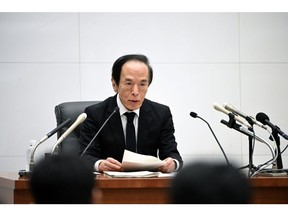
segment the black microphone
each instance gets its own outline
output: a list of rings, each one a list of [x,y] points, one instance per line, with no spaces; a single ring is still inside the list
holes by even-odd
[[[62,123],[50,132],[45,135],[39,142],[43,143],[41,142],[43,142],[50,137],[60,130],[68,124],[71,120],[71,118],[68,118],[67,120]]]
[[[276,132],[281,135],[284,139],[288,140],[288,138],[287,134],[286,134],[277,126],[271,123],[269,118],[265,113],[261,112],[256,115],[256,117],[257,121],[261,122],[263,125],[267,125],[272,128],[272,130],[278,131]]]
[[[197,113],[193,112],[190,112],[190,116],[194,118],[198,118],[204,121],[208,126],[213,135],[219,146],[223,154],[228,165],[229,165],[229,162],[227,157],[223,149],[216,136],[209,123],[205,120],[199,116],[198,117]]]
[[[67,120],[62,123],[54,129],[48,133],[42,138],[38,141],[36,145],[34,146],[33,147],[31,151],[29,166],[29,170],[20,170],[19,173],[20,176],[27,175],[28,173],[33,171],[34,163],[34,156],[35,152],[39,145],[45,141],[57,132],[67,125],[71,120],[69,117]]]
[[[255,134],[251,131],[239,124],[235,123],[233,126],[233,128],[239,132],[251,137],[254,137],[260,142],[267,144],[267,141],[266,141],[261,137]],[[221,120],[221,123],[227,126],[228,127],[229,127],[229,123],[227,121],[223,120]]]
[[[83,155],[87,150],[96,138],[102,129],[113,115],[118,111],[119,111],[119,107],[115,107],[113,111],[110,115],[102,125],[95,135],[94,136],[90,142],[84,150],[80,156],[81,158]]]

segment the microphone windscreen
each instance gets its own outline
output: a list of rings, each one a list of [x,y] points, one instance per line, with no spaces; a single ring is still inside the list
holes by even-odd
[[[260,122],[264,125],[266,125],[266,120],[270,121],[269,120],[269,117],[264,113],[261,112],[256,115],[256,120]]]
[[[194,118],[198,117],[197,116],[197,113],[193,112],[190,112],[190,116]]]

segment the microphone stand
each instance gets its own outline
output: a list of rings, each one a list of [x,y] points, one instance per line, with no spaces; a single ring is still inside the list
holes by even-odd
[[[277,169],[283,169],[283,165],[282,160],[280,148],[280,138],[278,134],[278,132],[276,128],[275,127],[272,131],[272,136],[273,136],[276,143],[278,154],[278,156],[276,161],[277,167]],[[272,140],[274,139],[270,136],[270,138],[268,139]]]
[[[252,136],[248,136],[249,146],[249,164],[248,164],[250,176],[253,174],[252,171],[252,169],[254,169],[257,167],[253,165],[253,150],[254,152],[253,143],[253,139],[256,138]],[[254,124],[251,118],[247,117],[249,118],[246,118],[246,119],[251,126],[247,129],[252,132],[254,135],[253,124]]]
[[[225,121],[226,120],[221,120],[221,123],[225,124],[227,127],[232,128],[248,136],[249,146],[249,161],[248,165],[241,167],[238,169],[243,169],[248,168],[248,176],[250,177],[252,174],[252,170],[257,168],[255,167],[257,166],[253,165],[253,141],[254,137],[251,135],[239,129],[239,125],[237,124],[235,119],[235,115],[231,113],[228,114],[229,118],[229,122]],[[249,130],[253,133],[254,133],[252,128],[247,129]]]
[[[252,136],[248,136],[249,146],[249,160],[248,164],[249,176],[253,175],[252,174],[252,169],[254,169],[257,167],[253,165],[253,140]],[[247,129],[250,130],[251,132],[251,129]],[[245,166],[244,167],[245,169]]]

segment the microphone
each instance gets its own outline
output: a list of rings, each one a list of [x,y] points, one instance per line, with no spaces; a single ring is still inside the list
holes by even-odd
[[[57,141],[54,145],[51,151],[51,155],[53,155],[56,148],[73,130],[87,118],[87,114],[85,113],[83,113],[79,115],[75,121],[63,134]]]
[[[87,150],[96,138],[102,129],[113,115],[118,111],[119,111],[119,107],[115,107],[113,111],[102,125],[100,128],[89,143],[80,156],[81,158]]]
[[[43,142],[53,135],[60,130],[65,126],[71,121],[71,118],[68,118],[67,120],[62,123],[54,129],[45,135],[39,142],[41,143]]]
[[[288,138],[287,134],[286,134],[277,126],[271,123],[269,117],[264,113],[261,112],[256,115],[256,119],[260,122],[265,125],[267,125],[272,128],[272,130],[278,131],[276,132],[281,135],[284,139],[288,140]]]
[[[35,152],[39,145],[45,141],[57,132],[67,125],[71,120],[69,117],[67,120],[62,123],[54,129],[48,133],[42,138],[38,141],[36,145],[34,146],[33,147],[31,151],[29,166],[29,171],[32,172],[34,167],[34,156]],[[21,171],[19,173],[25,172],[23,170],[19,170]]]
[[[249,123],[251,122],[264,129],[267,130],[267,127],[260,122],[256,120],[256,119],[251,116],[249,116],[239,110],[238,110],[234,107],[231,105],[227,103],[225,103],[224,107],[229,111],[230,111],[246,119]]]
[[[213,135],[219,146],[223,154],[228,165],[229,165],[229,162],[227,157],[224,151],[217,138],[209,123],[201,117],[197,115],[198,114],[194,112],[190,112],[190,116],[194,118],[198,118],[204,121],[208,126]]]
[[[263,143],[267,143],[267,141],[266,141],[261,137],[255,134],[251,131],[239,124],[235,123],[234,128],[236,130],[243,133],[244,134],[248,136],[255,137],[258,141]],[[221,120],[221,123],[226,124],[224,125],[228,126],[228,122],[224,120]]]
[[[274,154],[274,150],[273,148],[266,140],[259,136],[258,136],[254,133],[248,129],[239,124],[235,123],[233,127],[236,130],[248,136],[253,137],[260,142],[264,143],[265,144],[270,148],[273,158],[277,157],[276,156],[275,152]],[[228,123],[228,122],[224,120],[221,120],[221,123],[225,124],[227,127]]]
[[[239,122],[249,128],[251,128],[251,126],[246,120],[239,116],[232,113],[227,110],[222,106],[216,103],[214,103],[213,106],[215,110],[222,112],[229,116],[230,113],[233,114],[235,120]]]

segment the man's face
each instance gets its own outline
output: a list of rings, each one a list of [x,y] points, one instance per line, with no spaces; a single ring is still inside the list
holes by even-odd
[[[129,110],[133,110],[137,109],[141,107],[146,95],[149,85],[149,73],[147,65],[146,65],[142,62],[134,60],[133,60],[126,62],[122,67],[122,68],[119,85],[118,87],[114,80],[112,80],[112,82],[113,88],[115,92],[118,92],[120,99],[123,105]]]

